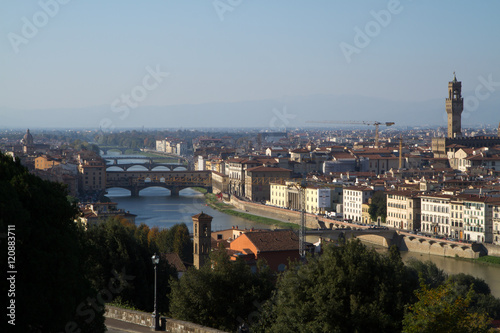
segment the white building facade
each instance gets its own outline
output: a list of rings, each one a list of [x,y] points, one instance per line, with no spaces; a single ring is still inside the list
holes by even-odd
[[[451,232],[451,210],[450,203],[453,196],[445,195],[431,195],[427,196],[421,196],[421,232],[449,237]]]
[[[494,225],[497,220],[498,222],[500,211],[499,213],[500,198],[488,197],[480,197],[480,196],[464,200],[464,238],[470,241],[492,243],[494,240]]]
[[[368,204],[368,200],[373,196],[374,191],[371,187],[361,186],[351,186],[343,189],[343,213],[344,219],[348,220],[352,220],[354,222],[362,222],[362,204]]]
[[[409,231],[418,230],[420,229],[420,198],[416,196],[418,192],[404,191],[387,192],[387,206],[386,225],[393,228]]]

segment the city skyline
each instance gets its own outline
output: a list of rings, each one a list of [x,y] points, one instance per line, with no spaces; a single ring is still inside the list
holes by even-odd
[[[82,3],[47,0],[28,4],[8,3],[2,13],[1,70],[0,86],[3,92],[0,107],[3,127],[80,127],[114,129],[137,127],[232,127],[243,126],[277,128],[306,126],[306,120],[342,120],[395,121],[397,125],[446,125],[445,103],[447,83],[452,80],[454,71],[463,85],[464,107],[463,126],[485,124],[495,126],[500,105],[500,71],[496,65],[500,49],[497,33],[500,23],[493,17],[500,5],[492,0],[478,3],[448,1],[429,3],[404,1],[291,3],[283,1],[268,3],[263,1],[153,2],[146,6],[128,2],[112,2],[100,7],[95,1]]]

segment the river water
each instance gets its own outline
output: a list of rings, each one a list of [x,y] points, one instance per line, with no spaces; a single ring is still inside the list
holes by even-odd
[[[213,217],[212,226],[212,231],[229,229],[235,226],[242,228],[270,228],[270,226],[260,224],[237,217],[225,214],[213,209],[205,204],[203,194],[189,188],[180,191],[179,196],[175,197],[170,197],[170,191],[166,189],[158,187],[151,187],[140,191],[139,197],[131,197],[129,191],[124,189],[116,188],[109,189],[107,196],[111,201],[118,203],[118,207],[137,215],[136,220],[136,225],[143,223],[150,227],[169,228],[178,223],[185,223],[192,233],[192,216],[203,212]]]
[[[490,265],[476,262],[466,259],[459,259],[432,255],[407,252],[402,252],[401,254],[404,261],[406,261],[412,257],[421,261],[430,261],[436,264],[437,267],[441,269],[446,273],[451,275],[452,274],[463,273],[471,275],[484,280],[489,286],[493,295],[498,298],[500,298],[500,266],[496,265]]]
[[[178,223],[185,223],[192,233],[192,221],[191,216],[203,212],[213,217],[212,226],[212,231],[227,229],[237,226],[241,229],[248,228],[257,228],[268,229],[273,227],[260,224],[237,217],[224,214],[211,208],[205,204],[203,194],[188,188],[180,191],[179,197],[171,197],[169,190],[157,187],[151,187],[141,191],[138,197],[131,197],[129,190],[118,188],[109,189],[107,196],[114,202],[118,203],[118,207],[136,215],[136,226],[143,222],[150,227],[169,228]],[[465,273],[485,280],[490,287],[493,295],[500,298],[500,266],[487,265],[468,260],[406,252],[402,252],[402,257],[405,261],[412,257],[422,261],[430,260],[439,268],[448,274]],[[139,166],[128,169],[138,171],[145,169]],[[122,163],[139,162],[136,160],[123,160]]]

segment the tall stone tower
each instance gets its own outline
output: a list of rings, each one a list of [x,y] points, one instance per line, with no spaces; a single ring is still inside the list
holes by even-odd
[[[448,98],[446,98],[446,110],[448,117],[448,137],[450,138],[461,137],[461,116],[463,109],[463,99],[461,96],[461,82],[457,81],[455,73],[454,74],[453,81],[449,82],[448,87]]]
[[[209,255],[211,248],[211,225],[212,217],[202,212],[196,215],[192,216],[193,224],[193,250],[194,266],[198,269],[202,267],[208,260]]]

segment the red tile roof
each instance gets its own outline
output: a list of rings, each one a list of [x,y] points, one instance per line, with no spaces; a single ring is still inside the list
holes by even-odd
[[[287,230],[281,230],[277,231],[271,231],[257,232],[247,233],[239,237],[246,236],[255,246],[260,252],[280,251],[297,250],[299,249],[299,239],[297,235],[293,231]]]
[[[298,148],[300,149],[295,149],[290,152],[294,153],[309,153],[309,150]]]
[[[344,190],[363,191],[372,191],[374,190],[370,187],[364,186],[350,186],[348,187],[344,187]]]
[[[199,220],[202,219],[208,219],[212,220],[212,216],[206,214],[202,212],[196,215],[192,216],[192,218],[195,218]]]
[[[247,170],[247,171],[254,172],[291,172],[291,170],[282,168],[274,167],[270,167],[258,166],[248,169]]]

